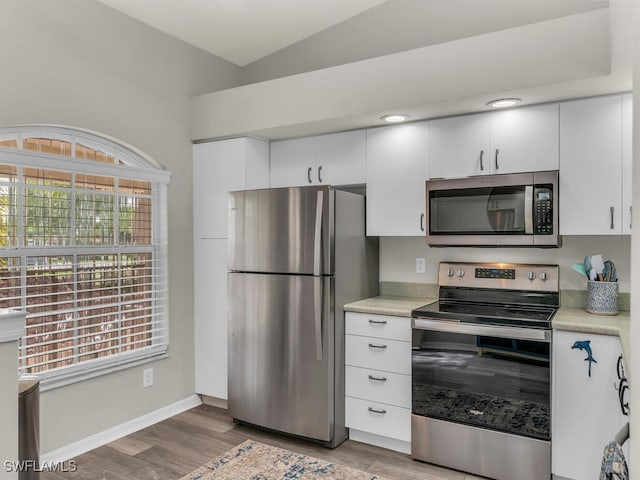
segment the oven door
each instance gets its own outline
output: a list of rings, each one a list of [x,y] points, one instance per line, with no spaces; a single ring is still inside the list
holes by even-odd
[[[414,415],[545,441],[550,440],[550,352],[551,330],[471,324],[431,319],[413,319],[412,360],[412,411]]]
[[[549,480],[551,474],[550,409],[550,349],[551,331],[547,330],[467,324],[461,322],[426,319],[413,319],[411,456],[416,459],[499,480]]]

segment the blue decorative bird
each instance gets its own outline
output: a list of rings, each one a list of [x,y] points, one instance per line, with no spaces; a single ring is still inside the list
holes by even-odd
[[[576,341],[571,348],[574,349],[584,350],[587,354],[587,358],[583,360],[589,362],[588,374],[590,378],[591,374],[591,363],[597,363],[596,359],[593,356],[589,340],[585,340],[583,341]]]

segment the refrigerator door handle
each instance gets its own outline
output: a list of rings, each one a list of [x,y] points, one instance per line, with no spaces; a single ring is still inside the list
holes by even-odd
[[[322,291],[322,278],[317,275],[314,279],[314,306],[315,328],[315,338],[316,360],[323,361],[322,325],[322,303],[323,298]]]
[[[318,276],[321,274],[320,269],[321,256],[322,228],[323,190],[317,192],[316,214],[315,223],[315,228],[314,235],[315,233],[314,244],[314,276]]]

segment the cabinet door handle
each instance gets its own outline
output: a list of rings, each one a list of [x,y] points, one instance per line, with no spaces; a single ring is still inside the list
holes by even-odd
[[[322,166],[319,166],[317,172],[318,176],[318,180],[321,184],[322,182],[321,174],[322,168]]]
[[[499,168],[498,158],[499,154],[499,149],[496,149],[495,154],[495,167],[497,171]]]
[[[387,323],[387,321],[385,320],[376,320],[370,319],[367,321],[371,324],[386,325]]]
[[[480,170],[482,171],[484,170],[483,159],[484,154],[484,150],[481,150],[480,153]]]
[[[371,380],[383,382],[386,382],[387,380],[387,378],[385,377],[375,377],[371,375],[370,375],[367,377]]]
[[[387,412],[387,411],[383,409],[381,410],[375,409],[371,407],[368,407],[368,411],[372,413],[381,414],[386,414]]]
[[[384,349],[388,348],[386,347],[388,346],[384,344],[380,345],[369,343],[369,348]]]
[[[612,205],[610,208],[610,229],[614,230],[614,208]]]
[[[631,230],[632,226],[632,206],[630,206],[630,218],[629,227]]]
[[[423,213],[421,213],[420,218],[420,229],[423,233],[425,230],[424,222],[425,214]]]
[[[308,170],[307,174],[308,178],[308,183],[311,184],[312,182],[311,175],[312,167],[309,167]]]

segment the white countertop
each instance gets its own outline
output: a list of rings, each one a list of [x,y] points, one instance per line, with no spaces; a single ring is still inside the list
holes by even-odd
[[[435,302],[438,298],[401,297],[387,296],[378,296],[343,305],[346,312],[353,312],[375,314],[411,317],[411,311],[416,308]]]
[[[619,336],[621,340],[623,356],[628,359],[630,358],[630,317],[629,312],[622,311],[615,315],[600,315],[592,314],[581,308],[575,308],[561,307],[552,320],[552,328],[559,330],[570,331],[584,333],[599,334]]]

